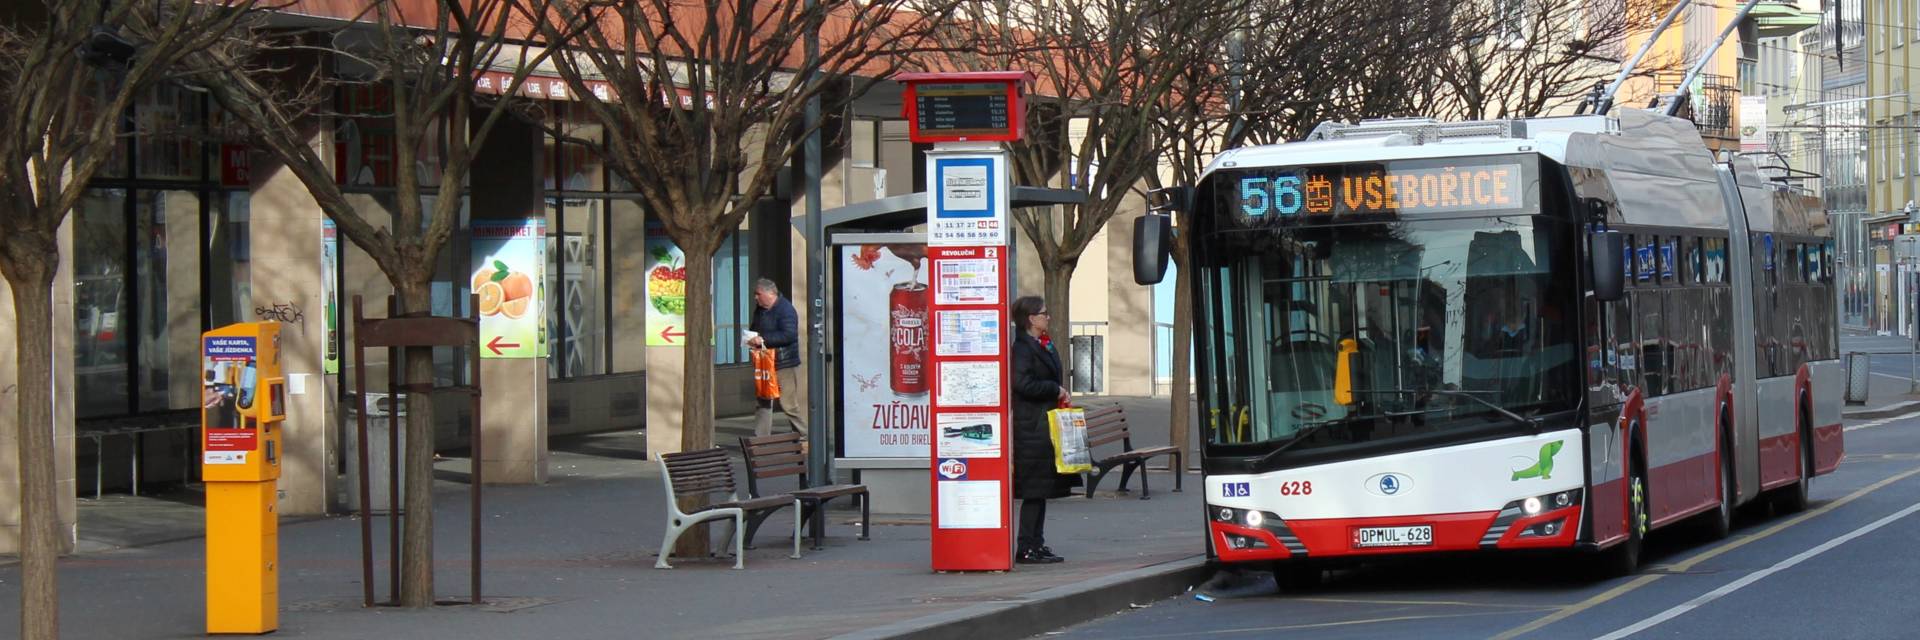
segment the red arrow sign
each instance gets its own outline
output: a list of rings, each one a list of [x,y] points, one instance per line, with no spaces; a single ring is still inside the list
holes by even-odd
[[[677,332],[673,331],[674,327],[670,325],[664,328],[660,334],[663,340],[669,343],[675,342],[675,337],[683,337],[687,334],[683,332]]]
[[[502,355],[502,348],[509,349],[521,347],[519,343],[501,343],[501,336],[496,336],[484,346],[492,350],[495,355]]]

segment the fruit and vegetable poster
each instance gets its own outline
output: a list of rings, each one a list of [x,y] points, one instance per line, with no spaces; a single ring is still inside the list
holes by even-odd
[[[687,300],[685,255],[661,227],[651,224],[647,226],[645,245],[649,257],[646,270],[647,286],[646,291],[647,307],[645,338],[647,346],[684,346],[686,320],[685,315]]]
[[[471,291],[477,296],[480,319],[481,354],[483,358],[543,358],[547,356],[545,290],[545,220],[541,218],[510,220],[476,220],[472,222],[472,252],[475,268],[470,281]]]
[[[325,331],[325,344],[323,358],[323,371],[327,374],[339,374],[341,360],[338,324],[338,292],[337,275],[339,267],[339,248],[337,227],[331,219],[323,220],[322,269],[323,274],[321,295],[323,300]]]
[[[850,458],[926,458],[932,449],[928,402],[931,351],[928,340],[926,248],[923,244],[873,244],[838,246],[839,358],[835,359],[840,387],[843,456]]]

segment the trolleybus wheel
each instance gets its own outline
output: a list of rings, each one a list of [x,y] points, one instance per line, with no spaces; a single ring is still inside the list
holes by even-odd
[[[1736,496],[1734,481],[1732,449],[1722,431],[1719,461],[1720,505],[1706,516],[1706,532],[1713,539],[1717,540],[1727,537],[1731,532]],[[1722,424],[1726,424],[1723,416]]]
[[[1628,478],[1628,539],[1603,553],[1598,564],[1598,568],[1603,577],[1619,577],[1633,574],[1638,568],[1642,548],[1650,523],[1646,503],[1648,494],[1642,457],[1636,448],[1635,452],[1630,461],[1630,472]]]

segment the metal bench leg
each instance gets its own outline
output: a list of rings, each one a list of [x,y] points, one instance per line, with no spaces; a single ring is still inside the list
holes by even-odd
[[[1140,470],[1144,479],[1144,471],[1142,462],[1136,460],[1122,464],[1122,474],[1118,491],[1121,493],[1127,493],[1129,483],[1136,470]]]
[[[1145,460],[1140,460],[1137,465],[1141,481],[1142,491],[1141,500],[1150,500],[1149,472],[1145,465]]]
[[[138,496],[139,483],[140,479],[140,457],[142,437],[138,432],[133,435],[133,441],[131,449],[132,467],[130,482],[131,492],[132,496]]]
[[[773,511],[772,509],[756,511],[753,514],[745,516],[746,528],[745,527],[744,546],[747,549],[754,549],[753,540],[764,521],[772,515]]]
[[[654,568],[659,569],[672,569],[669,560],[672,550],[678,538],[685,530],[685,526],[671,520],[667,525],[659,555]]]
[[[802,509],[800,501],[796,499],[793,505],[794,515],[794,519],[792,535],[792,552],[790,556],[791,559],[801,559],[801,541]],[[819,542],[816,537],[816,544]]]
[[[1098,467],[1097,473],[1091,475],[1086,484],[1086,495],[1088,499],[1092,499],[1096,492],[1097,487],[1101,480],[1112,470],[1112,466]]]
[[[741,525],[745,517],[744,513],[735,514],[734,529],[734,543],[735,563],[732,568],[736,571],[744,568],[744,551],[743,547],[744,543],[742,532]]]
[[[871,540],[870,532],[871,530],[870,517],[871,496],[870,493],[858,494],[861,506],[862,527],[859,540]]]
[[[1173,465],[1171,469],[1173,473],[1175,484],[1173,492],[1182,492],[1182,488],[1184,473],[1184,464],[1182,451],[1171,454],[1173,459]]]
[[[104,446],[102,438],[95,437],[96,449],[96,493],[95,500],[102,499],[104,460]]]

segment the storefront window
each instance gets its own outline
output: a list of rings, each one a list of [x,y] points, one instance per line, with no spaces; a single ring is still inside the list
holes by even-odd
[[[248,191],[220,193],[213,201],[209,211],[208,235],[204,255],[209,273],[208,305],[210,326],[217,327],[252,319],[249,211],[251,195]]]
[[[715,341],[714,356],[716,365],[740,364],[748,362],[749,356],[740,339],[741,331],[749,327],[753,305],[750,299],[751,288],[754,278],[750,262],[751,231],[742,230],[731,235],[714,257],[714,319]]]
[[[138,341],[137,411],[155,411],[188,407],[194,403],[192,379],[197,368],[198,337],[201,330],[200,261],[196,239],[199,235],[200,197],[192,191],[165,190],[143,190],[135,193],[135,277],[138,302]]]
[[[128,322],[126,191],[117,189],[96,189],[73,211],[73,255],[75,290],[75,397],[86,399],[75,404],[78,418],[127,413],[129,404],[127,367],[130,357],[125,326]]]
[[[548,125],[559,133],[545,136],[546,172],[543,181],[547,196],[548,238],[546,267],[550,377],[563,378],[608,374],[608,311],[605,304],[608,277],[606,232],[609,202],[605,197],[605,167],[591,146],[600,142],[602,129],[583,109],[569,104],[555,103]]]
[[[199,180],[202,176],[205,111],[203,96],[172,85],[163,85],[145,94],[136,101],[134,120],[136,129],[136,177],[143,179],[178,180]]]
[[[336,182],[351,187],[391,187],[397,185],[396,176],[398,134],[392,116],[391,94],[385,86],[375,84],[346,87],[336,94],[341,115],[335,118]],[[438,187],[443,132],[436,126],[422,140],[414,156],[415,169],[423,187]]]

